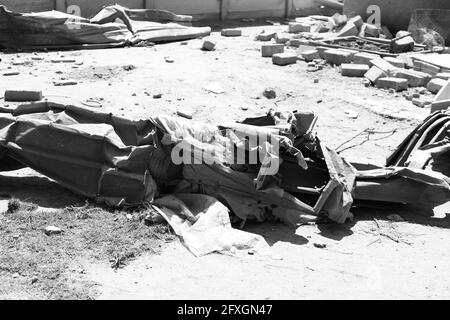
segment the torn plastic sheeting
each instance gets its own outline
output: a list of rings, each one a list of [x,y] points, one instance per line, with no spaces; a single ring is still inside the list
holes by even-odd
[[[253,252],[266,255],[270,254],[270,248],[266,241],[260,236],[232,228],[229,217],[229,211],[224,205],[214,198],[207,195],[199,194],[176,194],[156,199],[154,202],[157,210],[171,226],[176,234],[181,238],[183,244],[197,257],[216,252],[233,254],[237,254],[244,250],[246,254],[250,250]]]

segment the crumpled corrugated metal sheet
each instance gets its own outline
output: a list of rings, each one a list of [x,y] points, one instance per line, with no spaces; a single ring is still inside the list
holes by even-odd
[[[209,27],[201,28],[187,26],[177,23],[162,23],[153,21],[175,21],[183,23],[189,22],[189,17],[175,15],[165,11],[161,12],[157,10],[130,10],[118,5],[103,8],[92,20],[56,11],[50,11],[34,13],[15,13],[8,10],[4,6],[0,6],[0,47],[16,49],[55,48],[103,47],[118,46],[129,44],[135,44],[141,41],[150,41],[154,42],[187,40],[210,34],[211,30]],[[115,22],[117,18],[124,23]]]
[[[261,221],[269,217],[274,217],[293,224],[321,215],[341,223],[351,216],[352,193],[355,183],[355,169],[332,151],[324,146],[312,134],[312,128],[317,118],[308,114],[295,114],[283,123],[273,126],[262,127],[244,124],[230,124],[216,127],[169,117],[154,117],[144,121],[134,121],[70,105],[41,102],[21,106],[10,113],[0,115],[0,171],[27,165],[75,192],[111,205],[136,204],[153,201],[159,193],[173,192],[175,184],[178,190],[183,186],[193,192],[200,188],[200,192],[216,197],[231,208],[236,215],[244,220],[254,218]],[[236,148],[243,150],[246,156],[252,147],[260,153],[261,158],[255,163],[244,162],[235,164],[225,161],[222,152],[229,153]],[[184,145],[192,146],[194,162],[175,163],[173,155],[175,149]],[[269,173],[264,164],[267,159],[280,160],[279,172]],[[255,133],[266,132],[271,139],[256,144],[252,143]],[[205,151],[213,151],[210,158],[197,158],[197,154],[206,155]],[[208,131],[218,138],[211,140],[211,135],[204,135]],[[227,139],[235,144],[222,145]],[[280,145],[281,152],[275,150],[274,145]]]
[[[432,209],[450,200],[450,111],[438,111],[426,118],[420,125],[416,127],[400,145],[388,158],[385,168],[371,167],[366,167],[355,164],[358,170],[356,191],[355,196],[357,200],[363,200],[407,204],[418,204],[427,206]]]

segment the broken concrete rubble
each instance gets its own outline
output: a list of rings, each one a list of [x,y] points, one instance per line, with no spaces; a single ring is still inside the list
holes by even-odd
[[[356,77],[363,77],[369,70],[369,66],[368,66],[364,64],[342,64],[341,67],[341,73],[343,76]]]
[[[376,82],[376,86],[379,88],[390,89],[394,89],[395,91],[399,91],[406,90],[408,87],[408,79],[390,77],[386,77],[384,78],[379,78]]]

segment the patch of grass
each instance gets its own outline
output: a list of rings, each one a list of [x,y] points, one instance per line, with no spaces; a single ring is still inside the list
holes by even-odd
[[[48,212],[37,210],[35,206],[12,199],[6,213],[0,215],[0,298],[70,299],[89,299],[95,296],[94,290],[95,284],[84,279],[83,272],[74,267],[82,261],[110,261],[112,268],[120,268],[145,252],[157,253],[165,242],[175,239],[166,224],[147,225],[144,218],[149,215],[151,209],[144,207],[135,211],[111,210],[87,204],[82,207],[69,207],[62,210]],[[64,231],[59,235],[46,236],[44,229],[48,226],[56,226]]]

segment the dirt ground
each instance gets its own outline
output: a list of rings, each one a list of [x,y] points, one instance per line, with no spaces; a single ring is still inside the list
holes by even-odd
[[[217,30],[211,35],[217,42],[217,50],[210,52],[200,51],[202,40],[198,39],[149,47],[78,51],[1,54],[0,72],[19,71],[20,75],[1,78],[0,92],[7,88],[41,87],[46,98],[52,101],[74,100],[78,102],[95,99],[102,105],[99,110],[133,118],[145,118],[159,114],[176,115],[177,110],[192,113],[194,121],[220,123],[241,120],[248,116],[262,115],[272,108],[282,111],[313,110],[319,115],[316,131],[321,140],[330,147],[336,148],[365,129],[372,128],[384,133],[358,137],[341,148],[352,146],[340,154],[349,160],[383,165],[386,158],[418,123],[429,114],[429,110],[416,107],[401,95],[364,86],[361,78],[341,78],[337,68],[328,66],[318,72],[308,73],[306,63],[300,61],[294,65],[283,67],[273,65],[270,58],[262,58],[259,50],[262,43],[254,40],[254,36],[262,30],[285,31],[287,26],[260,25],[242,27],[243,37],[223,38]],[[381,209],[354,209],[354,222],[345,224],[305,225],[295,229],[276,223],[248,224],[245,230],[262,235],[272,247],[274,255],[270,258],[253,255],[238,257],[215,254],[196,259],[178,240],[164,245],[160,254],[145,253],[120,270],[113,270],[108,262],[76,259],[74,263],[86,270],[82,279],[96,283],[95,299],[310,299],[314,298],[349,299],[450,298],[450,255],[445,245],[450,239],[448,210],[437,217],[413,208],[387,208]],[[42,186],[47,180],[29,169],[0,174],[0,193],[47,208],[63,208],[70,205],[79,205],[82,200],[52,183],[50,190]],[[15,283],[12,274],[3,272],[0,276],[0,298],[9,298],[3,283]],[[203,88],[213,83],[219,83],[227,92],[221,94],[210,93]],[[76,58],[77,63],[51,63],[49,59],[60,56]],[[268,86],[277,89],[277,99],[269,100],[261,95]],[[51,82],[62,79],[76,80],[78,85],[58,87]],[[389,214],[400,214],[405,221],[397,222],[387,219]],[[357,119],[348,117],[349,110],[358,113]],[[8,202],[0,198],[0,213]],[[25,292],[20,298],[30,298]],[[162,98],[153,98],[160,93]],[[42,61],[32,59],[42,57]]]

